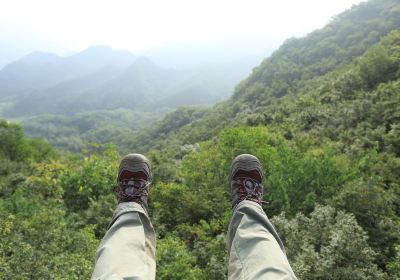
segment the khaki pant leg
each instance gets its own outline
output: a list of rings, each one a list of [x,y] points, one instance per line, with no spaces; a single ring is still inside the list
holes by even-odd
[[[228,275],[228,279],[234,280],[241,279],[249,280],[253,279],[290,280],[297,279],[293,272],[285,254],[284,247],[275,229],[271,223],[260,205],[252,201],[244,200],[234,209],[230,223],[228,233],[228,250],[229,256]]]
[[[149,280],[155,279],[156,264],[155,261],[155,233],[145,210],[138,203],[132,202],[120,203],[114,213],[112,221],[109,228],[102,241],[97,251],[96,258],[96,262],[92,278],[97,280],[100,279]]]

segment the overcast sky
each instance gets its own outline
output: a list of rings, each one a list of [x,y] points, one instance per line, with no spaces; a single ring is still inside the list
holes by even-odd
[[[141,50],[168,43],[207,43],[228,40],[241,40],[250,42],[260,39],[280,42],[289,37],[302,36],[315,29],[323,26],[335,15],[362,1],[358,0],[275,0],[144,0],[31,0],[0,0],[0,48],[12,48],[16,51],[27,51],[32,48],[56,52],[78,51],[92,45],[108,45],[118,49]]]

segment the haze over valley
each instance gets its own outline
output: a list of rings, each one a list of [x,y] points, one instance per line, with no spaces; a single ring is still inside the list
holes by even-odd
[[[151,161],[153,176],[148,196],[148,214],[156,233],[156,280],[219,280],[228,278],[227,230],[232,216],[232,185],[239,182],[229,180],[232,160],[240,154],[252,154],[260,160],[265,176],[256,189],[259,204],[279,234],[286,249],[286,256],[298,279],[321,280],[379,280],[400,279],[400,0],[273,1],[255,0],[238,1],[186,0],[113,1],[32,1],[14,0],[0,11],[0,38],[7,42],[0,45],[0,60],[5,64],[0,70],[0,279],[89,279],[94,267],[96,251],[107,230],[116,205],[116,177],[121,158],[128,153],[141,153]]]
[[[321,26],[342,10],[360,1],[341,0],[335,4],[327,3],[318,15],[307,17],[285,9],[287,3],[276,3],[268,6],[263,2],[255,0],[248,13],[242,10],[250,8],[242,3],[230,4],[228,11],[223,3],[214,4],[212,11],[206,8],[208,4],[194,6],[175,0],[168,5],[158,2],[156,6],[145,3],[120,2],[120,6],[96,3],[98,11],[92,15],[92,22],[87,22],[85,14],[93,12],[89,2],[54,5],[51,1],[43,0],[35,5],[18,0],[7,6],[1,22],[0,35],[3,42],[0,46],[0,92],[0,117],[23,123],[25,131],[31,136],[45,138],[58,147],[77,151],[93,143],[105,143],[107,137],[100,137],[99,130],[110,129],[106,134],[133,133],[150,125],[178,107],[185,106],[209,107],[216,103],[227,99],[233,94],[235,86],[245,79],[258,64],[275,50],[290,36],[302,36]],[[293,7],[306,14],[313,7],[320,7],[320,3],[312,0],[301,5],[289,3]],[[27,12],[18,9],[21,5],[43,16],[38,18]],[[74,24],[69,24],[68,12],[74,14]],[[54,15],[39,9],[40,5],[46,6]],[[171,14],[162,13],[153,7],[163,8]],[[179,14],[179,8],[186,8],[187,14]],[[128,11],[143,11],[134,17]],[[208,13],[208,17],[200,27],[200,20]],[[284,16],[278,16],[276,11],[285,11]],[[85,118],[86,126],[77,125]],[[22,18],[14,16],[17,11],[21,13]],[[74,5],[79,5],[80,9],[70,9]],[[303,24],[294,24],[299,20]],[[76,141],[69,141],[72,136]]]
[[[262,55],[255,55],[237,58],[234,50],[223,59],[215,60],[216,51],[208,57],[197,50],[187,49],[181,52],[171,49],[153,51],[148,55],[165,66],[160,66],[147,57],[137,55],[126,50],[115,50],[107,46],[92,46],[76,54],[63,57],[48,52],[36,51],[4,66],[0,73],[0,116],[23,123],[28,135],[47,138],[53,145],[77,151],[85,147],[84,143],[101,142],[103,138],[86,137],[87,134],[99,136],[96,130],[114,126],[113,130],[126,130],[130,133],[143,128],[160,119],[168,112],[182,106],[210,106],[229,97],[232,93],[235,85],[248,75],[253,67],[261,61]],[[80,144],[76,145],[68,139],[74,135]],[[79,124],[82,119],[86,119],[85,130]],[[63,120],[63,125],[60,126],[59,120]],[[187,57],[196,57],[192,61]],[[168,59],[177,63],[168,63]]]

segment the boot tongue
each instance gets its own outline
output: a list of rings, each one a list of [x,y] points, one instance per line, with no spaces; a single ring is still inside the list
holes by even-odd
[[[149,176],[143,171],[134,172],[127,170],[122,170],[118,179],[120,181],[124,179],[130,179],[135,180],[139,179],[144,180],[148,180]]]
[[[133,195],[134,191],[134,181],[129,181],[127,185],[128,185],[125,191],[126,195],[131,196]]]

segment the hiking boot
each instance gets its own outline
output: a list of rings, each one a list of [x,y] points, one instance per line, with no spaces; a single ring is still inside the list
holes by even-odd
[[[147,202],[148,194],[152,181],[151,166],[149,161],[144,155],[138,154],[127,154],[122,160],[120,164],[118,173],[117,182],[116,192],[118,203],[127,202],[136,202],[142,205],[142,206],[147,212]]]
[[[255,156],[248,154],[243,154],[236,157],[232,162],[230,175],[231,189],[232,207],[234,208],[240,202],[244,200],[248,200],[253,201],[261,205],[265,201],[262,201],[263,195],[263,189],[262,182],[264,177],[261,164],[259,160]]]

